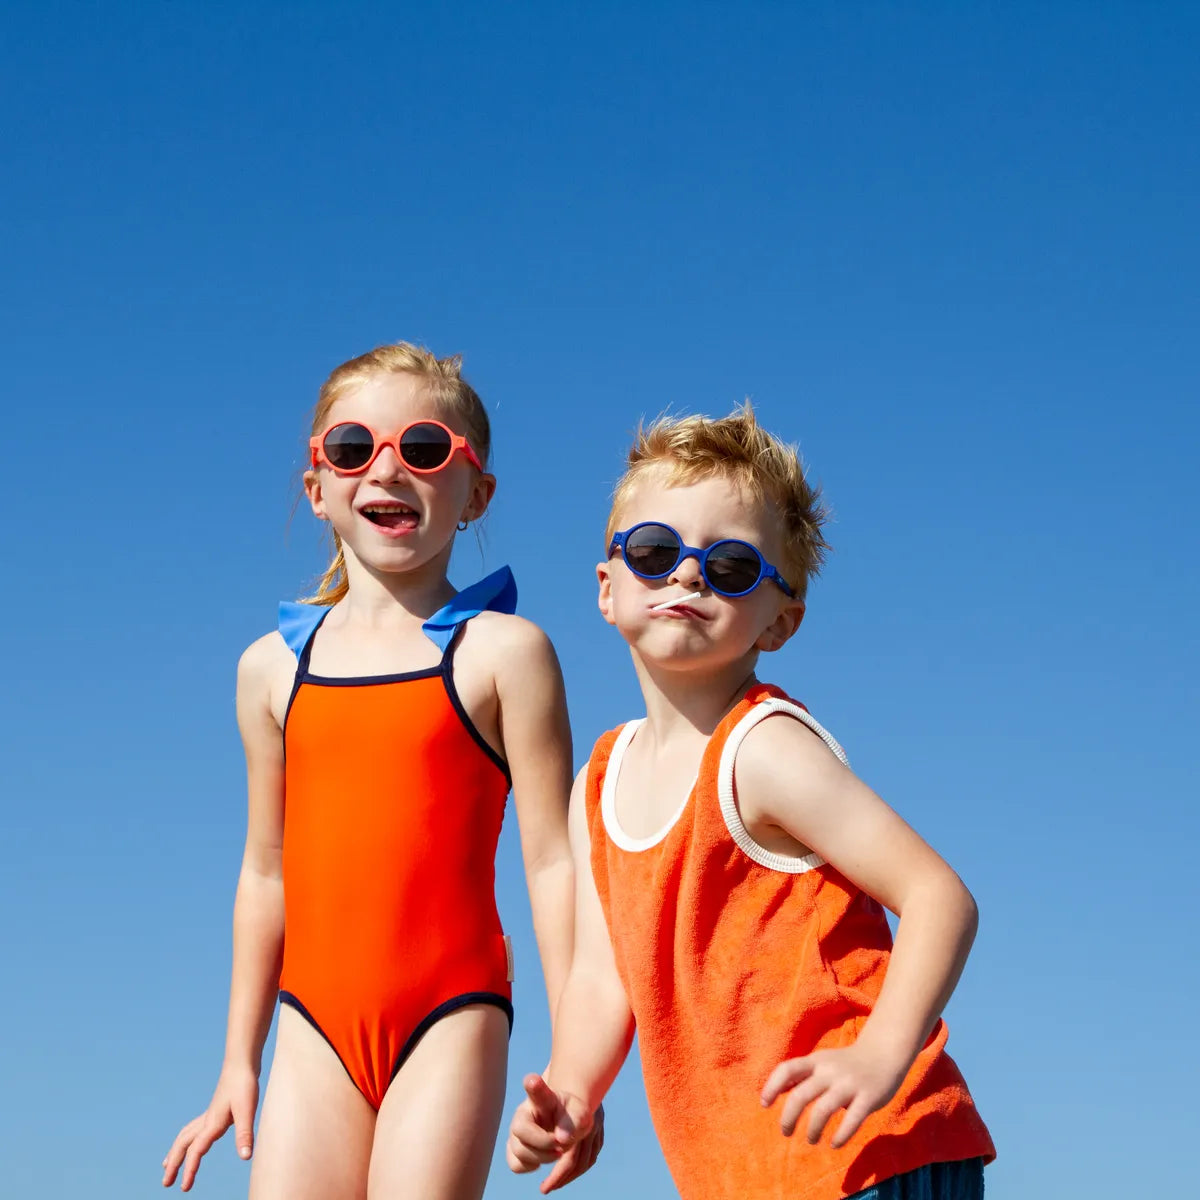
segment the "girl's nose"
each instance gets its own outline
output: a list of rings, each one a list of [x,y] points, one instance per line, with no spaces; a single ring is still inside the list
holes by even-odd
[[[407,477],[407,473],[403,462],[397,453],[395,447],[389,444],[383,445],[368,469],[368,477],[371,482],[385,483],[394,482],[399,479]]]

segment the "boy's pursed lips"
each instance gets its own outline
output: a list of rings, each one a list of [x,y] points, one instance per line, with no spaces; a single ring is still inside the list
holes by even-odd
[[[708,616],[686,604],[680,604],[664,609],[657,606],[651,607],[649,611],[651,616],[657,618],[678,618],[708,620]]]

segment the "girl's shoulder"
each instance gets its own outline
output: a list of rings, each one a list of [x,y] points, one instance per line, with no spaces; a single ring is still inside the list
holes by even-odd
[[[282,729],[287,702],[296,670],[296,660],[277,628],[258,638],[245,649],[239,659],[237,671],[236,700],[239,722],[245,738],[263,738],[265,744]]]
[[[243,675],[254,676],[277,669],[280,664],[290,662],[294,669],[295,657],[278,629],[273,629],[251,642],[241,654],[238,665],[239,678]]]
[[[519,668],[523,662],[528,667],[535,667],[539,662],[552,661],[557,665],[557,658],[550,638],[537,624],[516,614],[491,611],[484,611],[476,615],[467,623],[462,642],[468,653],[485,655],[499,666],[511,664]]]
[[[290,681],[296,670],[297,659],[277,628],[254,640],[240,656],[237,669],[237,685],[239,696],[256,693],[266,697],[272,695],[283,682]]]

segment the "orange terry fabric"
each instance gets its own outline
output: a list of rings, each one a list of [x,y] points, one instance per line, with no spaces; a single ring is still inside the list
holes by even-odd
[[[892,942],[882,907],[826,863],[795,874],[760,865],[735,843],[719,806],[718,773],[726,740],[757,703],[784,693],[758,684],[716,729],[703,758],[696,786],[675,823],[657,844],[636,851],[616,845],[605,822],[601,795],[619,729],[601,737],[588,764],[587,805],[593,871],[620,973],[636,1020],[649,1108],[670,1170],[683,1200],[835,1200],[929,1163],[995,1156],[994,1147],[957,1067],[944,1050],[948,1029],[940,1020],[891,1103],[868,1118],[848,1145],[836,1151],[829,1146],[836,1115],[817,1146],[809,1146],[801,1128],[789,1139],[779,1132],[779,1107],[764,1110],[758,1097],[769,1074],[784,1059],[853,1043],[879,997]]]
[[[483,748],[456,700],[448,656],[441,667],[401,676],[360,679],[324,679],[306,674],[306,651],[285,725],[286,759],[284,845],[285,942],[280,999],[298,1009],[325,1037],[366,1099],[378,1109],[390,1080],[423,1031],[439,1017],[466,1003],[491,1003],[511,1014],[508,953],[494,899],[494,859],[509,783],[498,759]]]

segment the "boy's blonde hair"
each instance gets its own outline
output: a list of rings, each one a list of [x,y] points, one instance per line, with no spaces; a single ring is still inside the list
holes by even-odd
[[[312,437],[325,430],[332,406],[355,387],[380,374],[410,374],[421,380],[437,411],[460,422],[471,445],[486,470],[491,448],[490,422],[478,394],[461,375],[461,354],[439,359],[427,349],[404,341],[379,347],[335,367],[321,388],[312,421]],[[323,575],[314,594],[303,599],[305,603],[332,605],[342,599],[348,591],[344,554],[339,536],[331,529],[334,551],[333,559]]]
[[[653,471],[664,470],[668,486],[685,485],[715,476],[729,479],[753,497],[773,503],[779,515],[784,550],[783,561],[776,566],[800,599],[805,596],[809,579],[817,575],[829,547],[820,530],[828,515],[820,500],[820,488],[808,484],[797,448],[784,442],[759,426],[749,399],[728,416],[715,419],[699,416],[673,417],[661,416],[648,425],[640,423],[628,455],[628,468],[616,484],[605,536],[606,550],[616,529],[619,513],[640,480]]]

